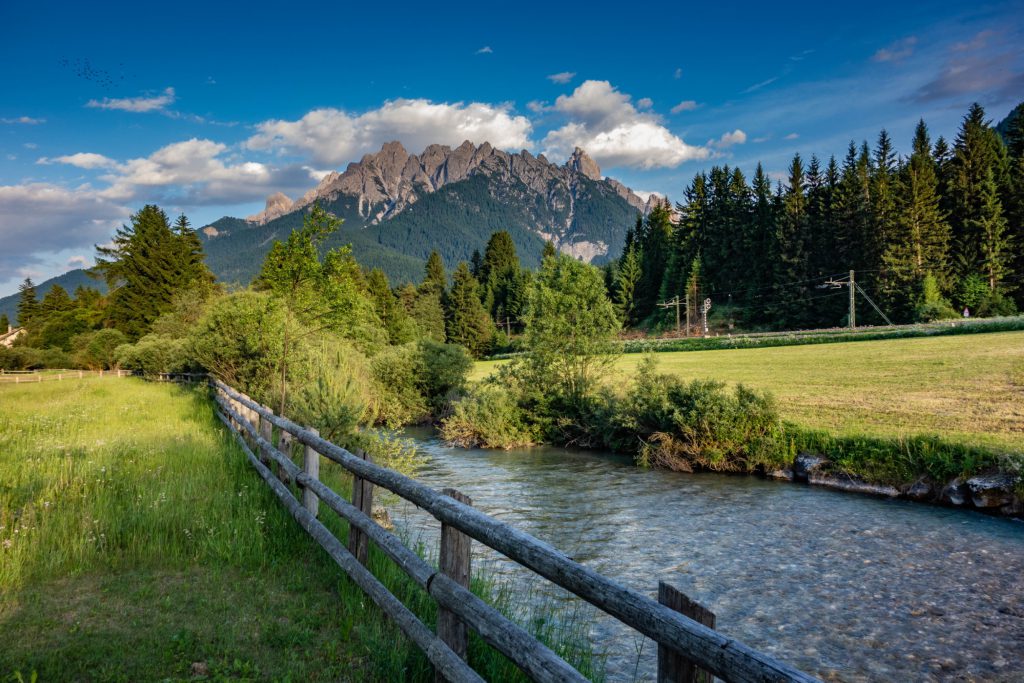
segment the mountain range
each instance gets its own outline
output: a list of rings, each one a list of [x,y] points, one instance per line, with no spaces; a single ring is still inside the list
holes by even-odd
[[[244,283],[252,279],[268,247],[300,224],[308,208],[317,202],[344,221],[341,230],[329,240],[329,246],[351,243],[357,260],[367,267],[381,267],[395,283],[420,279],[423,264],[432,249],[438,250],[448,266],[470,258],[474,250],[482,250],[493,231],[508,230],[527,265],[537,265],[544,241],[551,240],[560,250],[590,262],[602,262],[617,255],[627,230],[635,221],[636,214],[648,211],[654,198],[645,199],[615,180],[602,177],[599,167],[583,150],[577,149],[563,166],[524,151],[514,155],[485,143],[477,147],[468,141],[457,147],[430,145],[419,155],[409,153],[399,142],[388,142],[377,152],[349,165],[343,173],[329,172],[318,185],[294,200],[279,192],[268,197],[264,211],[244,219],[225,217],[201,229],[210,268],[224,281]]]
[[[450,269],[484,247],[492,232],[508,230],[526,267],[538,266],[544,243],[550,239],[559,250],[589,262],[602,263],[619,255],[627,229],[633,226],[638,213],[647,213],[659,196],[642,197],[616,180],[603,177],[597,163],[579,147],[562,166],[527,151],[512,154],[486,143],[476,146],[467,141],[457,147],[430,145],[418,155],[409,153],[399,142],[387,142],[380,150],[348,165],[343,172],[330,172],[303,196],[293,199],[278,191],[268,197],[264,211],[246,218],[224,217],[199,229],[209,267],[222,282],[245,285],[258,273],[264,256],[275,240],[283,240],[303,219],[310,207],[317,202],[343,221],[341,229],[327,240],[326,247],[351,244],[356,258],[365,268],[381,267],[394,284],[422,279],[424,263],[431,250],[437,249]],[[36,285],[40,297],[56,283],[72,291],[78,284],[103,285],[77,269]],[[0,312],[14,313],[17,294],[0,300]]]

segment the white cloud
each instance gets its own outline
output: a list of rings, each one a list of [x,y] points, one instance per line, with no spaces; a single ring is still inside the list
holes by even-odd
[[[898,62],[912,55],[918,40],[915,36],[910,36],[897,41],[886,47],[880,49],[873,55],[872,60],[876,62]]]
[[[739,129],[725,133],[717,140],[709,140],[708,145],[720,149],[725,149],[737,144],[744,144],[747,139],[746,133]]]
[[[636,104],[637,108],[647,110],[645,109],[650,109],[653,105],[653,99],[645,97],[638,100]]]
[[[534,100],[528,102],[526,106],[531,112],[538,113],[543,113],[548,109],[548,105],[546,101]]]
[[[547,76],[548,79],[555,83],[560,84],[567,84],[575,77],[576,73],[574,72],[560,72]]]
[[[337,165],[380,147],[385,141],[398,140],[416,152],[433,143],[457,145],[466,140],[479,144],[486,141],[501,149],[519,149],[531,146],[532,125],[526,117],[514,115],[510,105],[493,105],[481,103],[436,103],[423,99],[401,99],[387,102],[381,107],[358,116],[333,108],[312,110],[297,121],[272,120],[257,124],[258,133],[246,140],[245,147],[256,150],[276,150],[309,155],[319,163]]]
[[[476,51],[476,54],[491,54],[493,53],[493,49],[489,46],[484,46]]]
[[[741,94],[748,94],[754,92],[763,88],[777,81],[779,77],[773,77],[755,84],[743,90]]]
[[[306,171],[311,180],[318,183],[326,176],[332,172],[331,170],[316,169],[309,166],[302,166],[302,170]]]
[[[120,110],[139,113],[161,111],[174,102],[176,98],[174,88],[168,87],[160,94],[155,96],[131,98],[105,98],[101,100],[90,100],[86,105],[87,107],[111,110]]]
[[[692,111],[698,108],[698,103],[694,100],[684,100],[670,109],[672,114],[678,114],[687,111]]]
[[[7,154],[6,157],[7,160],[12,161],[16,160],[17,156],[13,154]]]
[[[29,117],[30,116],[19,116],[21,117],[9,118],[0,118],[0,123],[7,124],[13,124],[36,125],[42,124],[46,122],[45,119]]]
[[[67,260],[66,267],[69,269],[84,268],[90,265],[89,261],[85,256],[79,255],[74,255]]]
[[[85,169],[110,168],[117,166],[116,161],[100,154],[92,153],[77,153],[75,154],[52,158],[42,157],[35,163],[42,164],[47,164],[60,163],[74,166]]]
[[[107,240],[112,232],[130,213],[128,208],[100,197],[89,187],[70,189],[46,183],[31,183],[19,185],[0,186],[0,230],[4,246],[0,253],[0,281],[21,268],[41,263],[53,253],[69,249],[91,249],[94,243]]]
[[[545,155],[566,158],[576,146],[583,148],[603,166],[627,166],[640,168],[673,167],[689,160],[709,158],[710,152],[707,148],[689,145],[662,125],[660,119],[654,114],[639,111],[632,103],[630,96],[617,90],[608,81],[585,81],[570,95],[559,96],[553,106],[554,110],[565,115],[570,120],[564,126],[548,133],[543,141]]]
[[[681,78],[683,74],[683,70],[680,68],[676,68],[673,78],[677,80]]]
[[[794,132],[789,134],[784,137],[785,140],[795,140],[799,138],[799,134],[798,134]]]
[[[227,149],[226,145],[206,139],[193,139],[171,144],[159,149],[147,157],[132,159],[116,166],[112,174],[102,177],[111,185],[97,194],[103,198],[124,201],[143,195],[151,198],[153,190],[170,189],[170,196],[185,196],[189,201],[197,203],[232,202],[255,199],[260,197],[277,182],[284,185],[286,181],[277,170],[263,163],[248,161],[231,164],[220,158]],[[299,169],[300,173],[308,179],[308,175]]]
[[[36,149],[38,148],[38,144],[30,142],[28,142],[23,145],[26,149]]]

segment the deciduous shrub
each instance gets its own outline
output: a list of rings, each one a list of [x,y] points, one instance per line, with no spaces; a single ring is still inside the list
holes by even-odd
[[[76,365],[92,370],[110,369],[118,365],[117,349],[128,341],[126,336],[119,330],[113,329],[104,329],[77,335],[72,340],[72,347]]]
[[[462,400],[455,404],[451,415],[443,420],[440,433],[445,440],[462,447],[509,448],[534,444],[535,436],[523,411],[508,391],[499,387],[484,385]]]
[[[648,357],[641,365],[635,381],[623,401],[619,414],[622,429],[644,441],[637,456],[642,463],[690,471],[694,466],[719,471],[752,471],[760,467],[774,467],[785,464],[788,454],[782,434],[782,425],[774,399],[770,395],[738,385],[730,392],[722,382],[707,380],[684,381],[673,375],[655,373],[655,362]]]
[[[120,367],[134,371],[148,377],[156,376],[162,373],[182,372],[192,368],[193,362],[189,353],[186,340],[173,338],[155,334],[150,334],[140,338],[135,344],[125,344],[118,347],[115,352],[115,360]]]

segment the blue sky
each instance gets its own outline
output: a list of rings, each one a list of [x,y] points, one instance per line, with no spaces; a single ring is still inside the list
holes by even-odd
[[[279,189],[294,197],[315,185],[319,177],[397,138],[415,153],[431,142],[457,144],[465,139],[542,153],[561,163],[576,144],[590,151],[605,172],[637,190],[678,197],[695,172],[724,162],[751,171],[759,159],[770,173],[781,173],[793,153],[842,156],[849,139],[872,141],[884,126],[905,151],[917,118],[924,117],[934,133],[952,138],[968,104],[978,100],[997,121],[1024,97],[1024,2],[688,3],[333,3],[219,8],[213,3],[146,6],[142,3],[50,4],[6,0],[0,9],[0,295],[11,293],[25,276],[40,280],[92,261],[94,243],[104,243],[133,210],[153,201],[175,214],[183,210],[198,227],[225,215],[245,216],[261,210],[265,196]]]

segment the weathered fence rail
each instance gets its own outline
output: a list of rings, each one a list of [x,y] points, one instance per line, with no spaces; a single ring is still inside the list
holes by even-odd
[[[300,426],[223,383],[213,379],[220,419],[229,427],[259,473],[298,522],[426,655],[441,679],[453,681],[482,680],[465,662],[465,628],[469,628],[516,664],[532,681],[586,681],[578,671],[517,625],[468,590],[470,539],[475,539],[583,599],[659,643],[659,682],[693,681],[707,672],[730,682],[811,682],[818,680],[720,633],[700,621],[713,625],[713,616],[666,585],[660,591],[663,604],[621,585],[574,561],[548,544],[473,508],[468,498],[451,489],[440,493],[395,471],[376,465],[362,454],[354,454],[320,437],[316,430]],[[371,518],[372,485],[381,486],[432,514],[442,525],[440,568],[435,569]],[[439,612],[437,634],[424,625],[365,568],[367,541],[371,541],[438,602]],[[353,474],[354,488],[351,503],[318,480],[320,454]],[[322,502],[350,524],[349,547],[345,548],[316,517],[318,502]],[[273,427],[279,433],[306,446],[303,468],[273,444]],[[293,481],[302,491],[301,503],[285,484]],[[698,622],[677,610],[683,610],[699,618]]]

